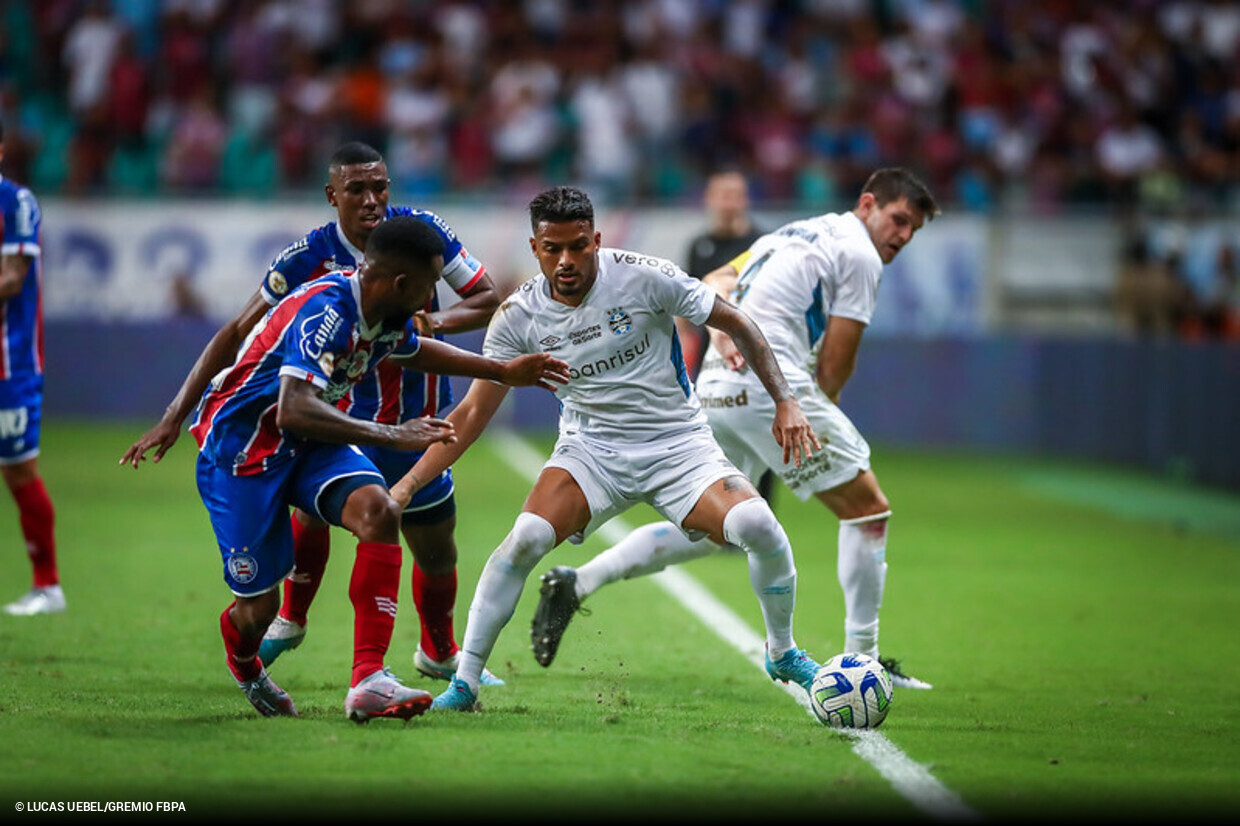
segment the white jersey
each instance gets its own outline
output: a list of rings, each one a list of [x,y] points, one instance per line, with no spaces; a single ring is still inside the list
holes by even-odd
[[[852,212],[828,214],[790,223],[754,241],[732,298],[761,329],[788,382],[796,389],[815,384],[814,373],[818,350],[831,316],[847,317],[868,324],[874,312],[883,263],[862,221]],[[699,383],[720,371],[731,373],[711,347],[704,358]],[[758,380],[748,368],[742,372],[753,381]]]
[[[560,403],[560,435],[578,434],[621,443],[645,442],[708,427],[686,370],[672,317],[679,316],[701,326],[713,310],[715,293],[666,259],[610,248],[599,248],[597,279],[578,308],[553,300],[546,277],[539,275],[522,284],[503,302],[491,320],[483,347],[484,355],[504,361],[523,354],[549,352],[570,365],[570,382],[555,391]]]

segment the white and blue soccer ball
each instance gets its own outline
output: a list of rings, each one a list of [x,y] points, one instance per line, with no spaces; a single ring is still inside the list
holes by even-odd
[[[893,687],[887,670],[875,659],[861,653],[844,653],[835,656],[821,666],[814,678],[809,693],[810,705],[816,717],[825,725],[839,729],[877,728],[887,716],[893,701]]]

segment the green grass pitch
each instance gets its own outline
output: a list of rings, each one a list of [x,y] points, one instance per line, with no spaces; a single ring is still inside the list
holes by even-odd
[[[339,530],[305,644],[276,663],[271,672],[298,702],[301,719],[262,719],[251,710],[225,669],[216,618],[229,600],[208,522],[193,485],[193,441],[185,435],[164,462],[134,471],[116,460],[144,427],[53,421],[45,423],[41,467],[56,505],[60,566],[70,610],[62,616],[0,619],[0,811],[21,823],[19,807],[53,801],[176,801],[198,816],[236,813],[282,819],[369,813],[416,818],[490,816],[600,821],[657,813],[671,821],[804,817],[933,820],[942,816],[858,753],[853,740],[817,725],[792,698],[649,578],[599,591],[569,630],[554,666],[540,669],[528,649],[528,626],[538,592],[532,579],[489,664],[509,685],[483,691],[483,712],[354,725],[342,715],[350,664],[351,612],[346,593],[354,543]],[[1221,819],[1240,813],[1240,498],[1091,464],[875,447],[875,468],[893,504],[882,628],[883,650],[935,685],[931,692],[899,691],[880,736],[983,820],[1046,820],[1071,814],[1116,822]],[[496,441],[482,441],[457,466],[461,589],[456,622],[459,639],[477,574],[521,506],[530,483],[504,461]],[[823,660],[842,643],[842,605],[835,574],[835,521],[818,505],[801,503],[781,487],[775,506],[793,541],[798,567],[797,642]],[[742,558],[721,554],[683,567],[758,631],[759,617]],[[418,638],[406,559],[400,611],[388,665],[408,682],[437,692],[444,684],[418,678],[409,661]],[[27,589],[30,575],[12,505],[0,506],[2,601]],[[564,544],[539,565],[578,564],[607,544],[597,534],[581,547]],[[657,518],[643,505],[622,518],[631,525]]]

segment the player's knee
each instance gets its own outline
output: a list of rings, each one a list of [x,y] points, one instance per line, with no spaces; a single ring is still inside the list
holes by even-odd
[[[357,489],[351,493],[343,510],[342,519],[344,526],[349,530],[362,542],[375,542],[393,544],[399,542],[401,509],[399,504],[380,485],[368,485]]]
[[[788,541],[785,531],[764,499],[756,497],[741,502],[731,508],[725,516],[723,524],[724,537],[730,543],[741,547],[750,552],[769,552],[785,547]]]
[[[528,574],[537,564],[555,545],[555,529],[543,518],[533,513],[523,512],[517,516],[512,529],[494,555],[499,561],[515,570]]]

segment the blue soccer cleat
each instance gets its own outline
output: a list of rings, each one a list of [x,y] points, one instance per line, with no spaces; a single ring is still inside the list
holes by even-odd
[[[768,650],[765,657],[765,669],[772,680],[778,680],[785,683],[793,682],[799,685],[808,692],[820,665],[811,658],[801,649],[791,649],[782,655],[778,661],[772,661]]]
[[[465,681],[454,676],[451,680],[448,688],[434,699],[431,705],[431,711],[460,711],[465,712],[477,710],[478,704],[477,695]]]
[[[265,666],[269,666],[283,653],[299,646],[305,637],[306,631],[306,626],[298,624],[281,616],[277,615],[268,628],[260,645],[258,656]]]

